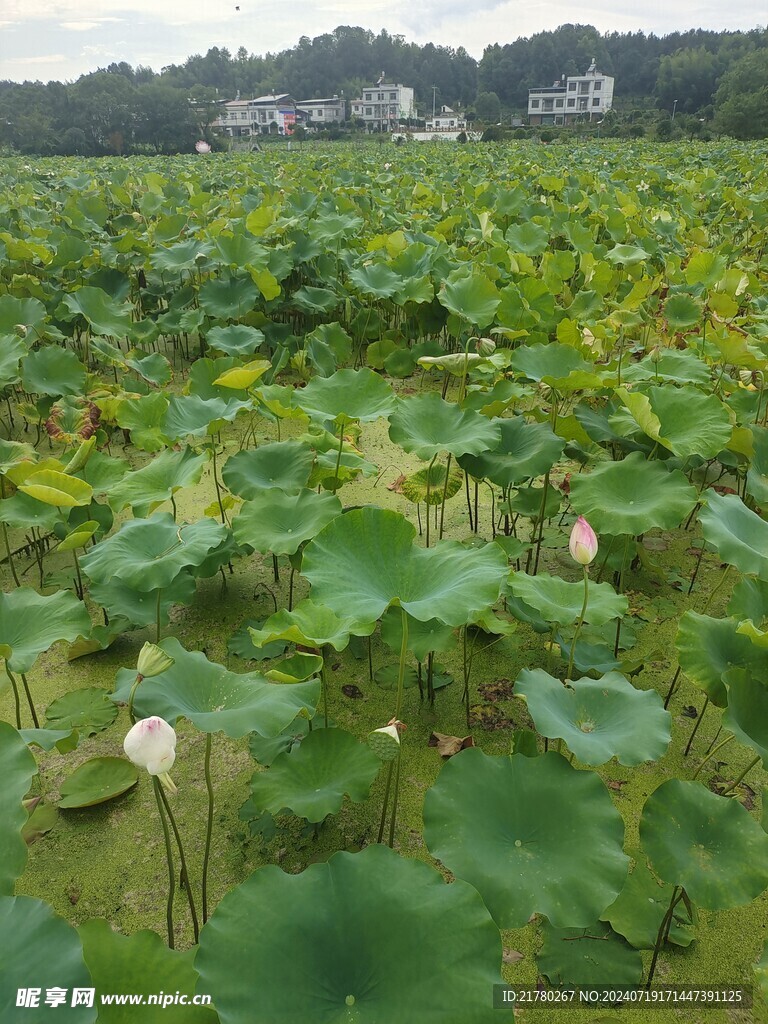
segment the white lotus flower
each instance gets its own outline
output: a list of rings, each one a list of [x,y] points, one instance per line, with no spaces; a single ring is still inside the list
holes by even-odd
[[[157,776],[163,785],[171,792],[176,792],[176,787],[168,774],[175,761],[176,735],[175,730],[160,717],[154,716],[136,722],[126,736],[124,742],[124,750],[129,759],[138,767],[145,768],[150,775]]]

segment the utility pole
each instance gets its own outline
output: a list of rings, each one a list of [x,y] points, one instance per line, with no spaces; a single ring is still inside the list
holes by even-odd
[[[678,103],[678,99],[674,99],[673,102],[673,108],[671,117],[671,121],[673,122],[675,118],[675,114],[677,105]]]
[[[436,85],[433,85],[432,89],[433,95],[432,119],[434,122],[436,110],[435,107]]]

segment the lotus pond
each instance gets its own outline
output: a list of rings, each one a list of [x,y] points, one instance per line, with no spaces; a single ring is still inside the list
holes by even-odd
[[[567,987],[738,989],[755,1002],[702,1008],[682,995],[664,1019],[717,1024],[768,1020],[768,809],[763,798],[768,757],[768,406],[767,198],[766,146],[530,145],[325,148],[191,159],[0,162],[0,652],[5,660],[0,687],[0,1020],[255,1024],[647,1021],[650,1010],[636,1005],[493,1007],[494,984],[548,998]],[[129,994],[146,1000],[130,1008],[101,998]],[[157,993],[179,997],[164,1008],[145,1002]]]

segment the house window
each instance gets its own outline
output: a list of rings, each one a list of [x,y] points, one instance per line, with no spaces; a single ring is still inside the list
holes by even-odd
[[[602,81],[598,80],[597,79],[594,83],[594,90],[596,91],[601,89],[602,85]]]
[[[372,99],[372,93],[365,93],[365,100],[370,102]]]
[[[575,107],[575,99],[570,97],[567,101],[567,106],[570,107]]]
[[[579,94],[587,94],[589,91],[589,82],[579,82]]]
[[[557,99],[555,102],[555,106],[558,107],[563,107],[563,99]]]
[[[545,99],[543,109],[546,111],[551,111],[553,108],[553,99]]]
[[[586,110],[587,108],[587,99],[585,98],[583,99],[579,99],[579,104],[578,109],[581,110]]]
[[[601,98],[597,97],[593,99],[593,106],[597,107],[600,106]]]
[[[390,92],[389,96],[390,100],[396,100],[397,98],[397,92]]]
[[[569,91],[576,91],[577,83],[575,82],[570,82],[569,81],[568,86]]]
[[[539,108],[540,103],[539,99],[532,99],[530,104],[532,108]]]
[[[366,107],[365,109],[365,113],[368,117],[372,115],[372,108],[370,107]]]

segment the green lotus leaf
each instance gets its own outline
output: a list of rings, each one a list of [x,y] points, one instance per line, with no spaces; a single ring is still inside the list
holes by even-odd
[[[403,278],[383,263],[372,263],[355,268],[349,272],[349,281],[363,294],[372,295],[376,298],[390,298],[403,284]]]
[[[545,621],[564,626],[573,624],[579,618],[584,598],[584,582],[567,582],[558,577],[552,577],[545,573],[530,576],[522,572],[516,572],[511,575],[508,587],[513,595],[538,612]],[[588,587],[588,601],[584,620],[598,627],[613,619],[623,617],[628,612],[628,599],[623,595],[618,595],[610,584],[590,581]]]
[[[62,522],[61,511],[57,508],[39,501],[21,492],[17,492],[11,498],[0,500],[0,521],[16,529],[28,529],[33,526],[46,531],[52,531],[55,525]]]
[[[76,477],[52,470],[42,470],[29,475],[24,483],[19,485],[19,490],[38,501],[61,508],[68,508],[90,504],[93,492],[90,485]]]
[[[19,730],[20,735],[28,746],[38,746],[41,750],[49,751],[56,747],[60,753],[66,753],[76,748],[79,741],[78,730],[68,729],[31,728]]]
[[[754,667],[755,672],[768,672],[768,652],[762,653],[749,639],[738,632],[738,624],[735,618],[718,619],[687,610],[680,618],[675,642],[680,668],[699,689],[703,690],[716,706],[725,707],[727,703],[726,689],[722,681],[723,673],[734,667]]]
[[[593,366],[584,360],[572,346],[554,343],[544,345],[523,345],[514,350],[510,359],[510,368],[532,381],[543,381],[550,383],[567,379],[573,373],[580,372],[592,376]]]
[[[99,529],[99,523],[94,520],[89,520],[82,524],[73,528],[69,533],[59,544],[57,548],[58,552],[72,551],[84,546],[94,535]]]
[[[166,638],[158,646],[174,659],[174,665],[160,675],[144,680],[136,692],[134,703],[137,717],[160,716],[173,725],[181,717],[185,717],[201,732],[223,732],[234,739],[253,731],[265,736],[276,736],[300,714],[312,717],[319,698],[320,684],[314,681],[287,686],[269,682],[257,673],[236,674],[207,659],[202,652],[187,652],[175,638]],[[127,703],[135,678],[135,669],[121,669],[117,675],[113,701]]]
[[[137,372],[143,378],[159,387],[164,387],[170,382],[172,375],[171,367],[166,357],[157,352],[148,354],[134,351],[125,354],[125,364]]]
[[[679,293],[667,299],[664,306],[664,316],[671,329],[677,332],[694,326],[700,322],[702,317],[702,306],[700,302],[689,295]]]
[[[715,795],[700,782],[671,779],[661,784],[646,801],[640,821],[640,841],[655,874],[665,882],[683,886],[694,903],[707,910],[722,910],[751,903],[768,885],[768,836],[738,801]]]
[[[216,397],[205,399],[198,395],[175,395],[170,398],[168,408],[161,422],[161,431],[171,442],[189,436],[205,436],[218,433],[226,422],[234,420],[242,409],[251,408],[251,403],[234,399],[228,401],[222,398]]]
[[[249,629],[254,644],[260,648],[277,640],[281,640],[302,645],[321,647],[328,644],[338,651],[345,649],[349,642],[351,634],[366,636],[373,632],[376,624],[375,620],[365,623],[357,622],[351,619],[339,617],[329,608],[308,598],[303,600],[290,611],[283,609],[268,618],[259,629]]]
[[[236,400],[244,402],[248,401],[248,393],[244,390],[234,390],[230,388],[215,384],[216,380],[229,370],[241,365],[239,359],[229,356],[214,359],[206,358],[195,360],[190,369],[186,392],[206,400],[218,398],[228,402]]]
[[[71,641],[91,629],[91,621],[84,604],[67,591],[61,591],[46,597],[27,587],[21,587],[10,593],[0,593],[0,656],[5,657],[11,672],[28,673],[39,655],[48,650],[54,643],[64,640]]]
[[[529,221],[525,221],[521,223],[511,225],[506,231],[505,238],[512,252],[532,256],[538,256],[545,252],[549,243],[549,232],[539,224]]]
[[[44,395],[56,397],[67,395],[78,396],[82,394],[85,388],[86,370],[73,351],[50,345],[30,353],[22,360],[22,382],[25,390],[31,394]]]
[[[328,314],[342,304],[342,299],[336,292],[329,289],[304,285],[295,291],[291,297],[291,303],[302,312],[310,314]]]
[[[628,859],[623,852],[624,825],[604,785],[596,773],[575,770],[554,751],[537,757],[492,757],[473,747],[446,762],[436,783],[427,792],[424,805],[425,841],[430,851],[454,874],[476,886],[500,928],[522,928],[533,913],[544,913],[555,927],[588,927],[618,895],[626,880]]]
[[[599,766],[616,757],[621,764],[633,766],[660,758],[667,751],[671,738],[671,715],[664,709],[660,696],[654,690],[642,691],[637,689],[619,672],[611,672],[596,680],[585,676],[565,685],[541,669],[532,670],[524,669],[515,682],[515,695],[524,698],[538,733],[550,739],[563,739],[579,761],[590,766]]]
[[[38,461],[39,455],[32,445],[3,439],[0,443],[0,475],[5,475],[11,468],[27,462],[34,463]]]
[[[431,507],[442,504],[444,496],[447,501],[456,495],[461,488],[464,477],[462,470],[455,465],[448,469],[447,465],[436,462],[411,474],[400,483],[400,489],[404,497],[409,501],[415,504],[425,502]]]
[[[81,657],[106,650],[111,646],[118,637],[131,628],[131,622],[125,617],[116,614],[110,620],[108,624],[97,625],[93,626],[89,633],[80,637],[67,647],[67,661],[74,661]]]
[[[264,333],[258,329],[240,324],[224,327],[215,327],[208,332],[205,339],[211,349],[228,355],[244,357],[254,354],[264,342],[265,338]]]
[[[697,455],[705,459],[713,458],[726,446],[731,437],[733,428],[728,410],[716,395],[703,395],[696,387],[666,387],[649,387],[646,392],[629,392],[621,387],[615,392],[646,434],[682,459]]]
[[[396,399],[389,385],[369,367],[357,370],[343,369],[326,378],[313,378],[305,388],[294,392],[294,403],[312,418],[323,421],[339,419],[343,421],[357,420],[366,422],[390,415],[395,407]]]
[[[134,399],[127,399],[120,402],[116,414],[116,420],[119,426],[131,432],[131,441],[137,447],[150,452],[158,451],[166,447],[167,443],[161,428],[168,405],[168,399],[160,391]]]
[[[441,453],[450,453],[456,457],[469,454],[476,455],[498,445],[501,439],[500,427],[479,413],[469,410],[464,410],[454,403],[445,401],[434,392],[428,392],[399,401],[390,418],[389,437],[408,453],[415,453],[421,460],[428,460]]]
[[[76,729],[80,736],[89,737],[109,727],[117,717],[117,709],[109,700],[108,691],[94,686],[72,691],[53,701],[46,709],[46,725],[56,729]]]
[[[558,513],[562,499],[561,493],[555,487],[547,487],[545,492],[545,487],[526,486],[509,495],[503,506],[505,511],[538,521],[542,514],[542,502],[544,503],[543,510],[543,516],[544,520],[550,519]]]
[[[764,506],[768,503],[768,428],[752,425],[751,430],[752,434],[754,451],[747,475],[747,491],[759,505]]]
[[[670,529],[676,528],[694,506],[697,496],[696,491],[679,470],[668,470],[659,461],[647,461],[642,452],[633,452],[620,462],[607,462],[598,466],[590,473],[579,474],[571,479],[570,499],[575,512],[586,517],[597,533],[640,535],[653,528]]]
[[[244,364],[236,365],[223,373],[213,381],[213,385],[230,390],[242,391],[248,389],[271,368],[271,363],[265,359],[256,359]]]
[[[379,471],[377,466],[367,461],[359,455],[350,452],[342,451],[341,458],[338,462],[338,452],[318,452],[307,487],[314,488],[320,486],[330,489],[356,479],[360,474],[368,478],[377,476]]]
[[[93,334],[110,336],[121,338],[128,334],[132,326],[131,310],[129,304],[117,302],[101,288],[89,286],[81,286],[74,292],[67,294],[63,297],[63,304],[71,315],[68,320],[80,315],[85,318]]]
[[[183,488],[199,483],[204,468],[209,460],[208,452],[197,453],[188,446],[178,451],[168,450],[157,456],[146,465],[125,475],[109,489],[108,497],[111,507],[118,512],[130,505],[140,519],[148,515]]]
[[[739,622],[739,632],[744,624],[748,623],[755,627],[761,632],[765,622],[768,618],[768,582],[750,578],[743,578],[737,583],[732,592],[727,608],[728,614]]]
[[[170,617],[170,610],[173,605],[188,605],[192,603],[196,590],[195,578],[188,571],[181,571],[168,586],[145,592],[137,590],[118,578],[108,580],[104,583],[90,583],[89,594],[92,600],[100,605],[107,611],[111,622],[117,618],[126,620],[134,626],[147,626],[156,623],[158,593],[159,589],[161,625],[167,625]]]
[[[399,683],[399,663],[393,663],[379,668],[374,674],[374,681],[383,689],[389,691],[396,691]],[[404,670],[403,683],[403,689],[410,689],[417,686],[419,681],[419,677],[416,670],[410,666],[406,666]]]
[[[249,751],[253,759],[265,767],[270,767],[277,756],[282,753],[291,751],[302,742],[309,732],[324,728],[324,722],[322,716],[311,719],[298,717],[275,737],[265,738],[256,733],[251,734],[249,740]]]
[[[202,310],[210,317],[225,320],[235,320],[239,319],[255,308],[259,301],[259,291],[250,276],[236,277],[223,277],[216,279],[208,279],[199,289],[199,303]]]
[[[236,632],[231,635],[227,642],[227,653],[245,660],[266,660],[283,655],[288,645],[285,641],[277,640],[270,642],[265,641],[261,646],[256,644],[254,637],[258,636],[263,624],[260,620],[253,619],[247,619]]]
[[[274,663],[272,667],[265,671],[265,677],[271,681],[292,684],[303,682],[318,675],[323,667],[323,659],[320,655],[300,652]]]
[[[362,621],[379,619],[389,605],[398,601],[414,618],[425,620],[436,618],[450,626],[462,625],[495,603],[507,568],[506,557],[496,544],[480,548],[467,548],[453,541],[442,541],[430,549],[415,547],[415,527],[396,512],[367,507],[346,513],[333,520],[303,551],[302,573],[311,582],[313,599],[325,604],[342,617],[352,609]]]
[[[535,959],[540,973],[554,986],[573,985],[585,988],[598,985],[605,985],[605,978],[610,979],[610,986],[639,986],[643,972],[643,961],[640,953],[630,945],[606,923],[599,921],[586,928],[555,928],[547,921],[543,927],[543,944]]]
[[[422,356],[418,358],[417,363],[426,369],[433,368],[450,373],[455,376],[463,377],[468,370],[489,361],[479,354],[470,352],[471,353],[449,353],[439,356]]]
[[[342,513],[342,505],[335,495],[318,493],[305,488],[294,494],[287,493],[279,487],[271,487],[258,492],[253,499],[244,503],[232,526],[235,538],[239,544],[247,545],[263,553],[270,552],[277,555],[295,553],[303,543],[315,536],[331,521]]]
[[[129,761],[124,758],[114,757],[101,757],[88,760],[82,764],[64,780],[60,787],[61,797],[57,805],[62,809],[91,807],[109,801],[126,792],[138,783],[139,775],[138,769]]]
[[[0,333],[4,334],[13,332],[16,325],[20,324],[26,326],[30,332],[38,334],[47,315],[46,306],[36,298],[19,298],[10,294],[3,294],[0,298]]]
[[[560,457],[566,443],[554,434],[548,424],[529,423],[521,415],[497,421],[501,433],[500,443],[478,455],[465,455],[458,459],[460,466],[475,479],[486,479],[506,490],[527,480],[544,475]]]
[[[157,513],[149,519],[136,519],[125,522],[116,534],[100,542],[81,559],[81,567],[94,582],[105,585],[115,577],[134,589],[144,592],[168,587],[182,571],[201,565],[208,554],[228,536],[227,528],[206,518],[193,524],[177,524],[169,513]]]
[[[258,449],[241,451],[228,459],[222,469],[222,479],[231,492],[250,501],[264,490],[270,488],[279,488],[286,492],[297,492],[306,486],[314,461],[314,454],[309,446],[301,442],[291,440],[262,445]]]
[[[451,312],[481,329],[486,327],[493,322],[497,310],[501,302],[501,297],[495,285],[481,273],[473,272],[467,274],[462,269],[451,274],[442,284],[437,297],[440,303]]]
[[[711,377],[710,368],[690,350],[665,349],[659,353],[648,354],[638,363],[634,363],[622,369],[622,379],[630,382],[659,380],[682,384],[709,384]]]
[[[408,630],[407,649],[411,651],[419,662],[424,662],[430,652],[444,653],[453,648],[456,642],[453,629],[436,619],[421,621],[407,614]],[[381,635],[383,642],[396,652],[400,651],[402,643],[402,613],[400,609],[390,607],[381,619]]]
[[[257,809],[275,814],[285,809],[312,822],[321,822],[330,814],[336,814],[341,808],[345,793],[352,802],[360,803],[366,801],[371,786],[381,766],[381,762],[367,745],[340,728],[314,730],[305,737],[297,749],[279,754],[266,772],[256,771],[251,782],[251,800]]]
[[[27,860],[27,847],[21,835],[21,831],[27,820],[27,812],[21,802],[29,790],[32,779],[37,772],[37,764],[24,739],[9,723],[0,720],[0,773],[2,773],[3,785],[0,789],[0,894],[9,895],[13,893],[15,881],[23,873]]]
[[[56,988],[64,989],[69,998],[55,1008],[56,1018],[67,1024],[94,1024],[99,1012],[97,1006],[71,1006],[71,996],[75,989],[92,989],[92,981],[83,959],[82,945],[77,933],[67,921],[55,915],[51,907],[44,901],[25,896],[0,897],[0,943],[4,951],[0,968],[0,1018],[6,1024],[22,1024],[53,1010],[45,1005],[46,991]],[[32,1013],[29,1007],[16,1005],[20,981],[27,978],[31,969],[34,977],[28,984],[40,989],[39,1002],[41,1008]],[[30,951],[34,951],[34,963],[30,965]]]
[[[198,977],[193,965],[194,949],[182,952],[169,949],[157,933],[146,929],[125,936],[113,930],[108,921],[101,919],[91,919],[80,925],[78,931],[83,944],[83,955],[97,992],[109,992],[118,995],[141,995],[145,998],[158,993],[179,991],[190,995],[194,992]],[[144,1007],[142,1013],[148,1024],[161,1020],[171,1024],[217,1024],[216,1012],[208,1006],[162,1004],[153,1011]],[[134,1006],[114,1003],[98,1006],[98,1024],[134,1024],[137,1014]]]
[[[198,256],[206,254],[206,248],[195,238],[191,238],[169,246],[157,245],[150,255],[150,262],[152,266],[161,271],[178,272],[195,268]]]
[[[651,949],[655,946],[660,926],[670,904],[673,886],[658,881],[648,867],[645,855],[634,853],[635,865],[628,877],[624,887],[614,903],[603,912],[601,919],[606,921],[636,949]],[[696,921],[695,911],[692,921],[682,903],[676,907],[667,941],[686,948],[695,938],[691,927]]]
[[[222,1024],[240,1024],[246,1014],[250,1024],[273,1024],[277,1021],[295,1021],[304,1024],[353,1020],[359,1024],[380,1024],[384,1021],[430,1021],[439,1024],[461,1020],[463,1024],[512,1024],[513,1011],[493,1010],[488,994],[499,979],[501,944],[498,932],[476,891],[459,880],[447,886],[436,869],[412,859],[405,859],[382,845],[370,845],[358,854],[336,853],[325,863],[312,864],[299,875],[288,875],[275,866],[262,867],[223,898],[202,932],[195,966],[200,975],[198,990],[212,995]],[[424,986],[424,977],[441,977],[437,993]],[[293,983],[298,972],[304,980],[300,987]]]
[[[733,668],[723,674],[723,680],[727,687],[728,703],[722,718],[723,728],[733,733],[740,743],[753,748],[762,760],[764,767],[768,762],[768,688],[760,679],[756,679],[749,671],[741,668]]]
[[[704,493],[704,504],[699,513],[704,539],[716,549],[721,560],[734,566],[747,575],[756,576],[761,580],[768,581],[768,523],[748,508],[737,495],[721,495],[711,488]]]

